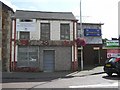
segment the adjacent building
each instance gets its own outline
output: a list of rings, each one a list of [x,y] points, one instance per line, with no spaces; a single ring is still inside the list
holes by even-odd
[[[94,66],[98,65],[103,64],[106,58],[106,50],[105,52],[102,48],[103,45],[102,40],[102,30],[101,26],[104,24],[100,23],[82,23],[82,30],[81,32],[81,27],[80,23],[78,23],[77,27],[78,35],[78,39],[79,37],[80,39],[82,34],[82,37],[85,41],[87,43],[85,44],[87,45],[83,46],[83,63],[84,67],[89,66]],[[81,46],[78,46],[78,65],[80,69],[81,66],[81,48],[82,50]]]
[[[0,1],[0,72],[2,69],[2,3]]]
[[[115,57],[120,56],[120,51],[119,40],[117,39],[115,40],[106,40],[105,44],[103,45],[103,49],[106,50],[107,54],[106,52],[107,57],[105,58]]]
[[[11,39],[11,36],[12,32],[11,34],[12,28],[11,30],[12,26],[12,25],[11,21],[12,23],[11,17],[13,14],[14,13],[12,8],[8,6],[2,2],[0,0],[0,64],[2,61],[2,71],[10,71],[10,67],[9,69],[10,64],[10,60],[11,52],[10,54],[11,46],[11,41],[10,43]]]
[[[77,64],[77,46],[75,40],[77,37],[76,27],[77,21],[73,14],[70,12],[49,12],[35,11],[17,10],[14,17],[13,24],[12,45],[12,55],[11,60],[12,66],[12,70],[23,71],[41,71],[48,72],[59,71],[76,70],[78,65]]]

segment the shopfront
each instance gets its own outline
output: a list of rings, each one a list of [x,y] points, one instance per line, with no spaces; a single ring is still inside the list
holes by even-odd
[[[117,40],[107,40],[106,43],[107,54],[107,58],[120,56],[120,52],[119,41]]]
[[[82,28],[83,30],[82,35],[86,43],[87,44],[83,46],[83,51],[82,49],[83,53],[83,68],[87,67],[88,66],[94,66],[103,64],[103,60],[104,58],[103,53],[105,53],[102,49],[102,34],[101,25],[102,25],[104,24],[96,23],[84,23],[82,24]],[[78,46],[78,67],[81,68],[81,46]],[[79,37],[81,33],[80,24],[78,24],[78,29],[77,27],[78,31],[78,37]]]

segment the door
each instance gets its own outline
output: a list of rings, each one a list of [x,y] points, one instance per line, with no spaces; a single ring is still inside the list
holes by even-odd
[[[53,72],[55,67],[55,51],[53,50],[44,50],[43,57],[43,68],[44,72]]]
[[[81,50],[78,50],[78,70],[81,70]]]
[[[94,63],[95,65],[99,65],[100,63],[100,50],[94,50]]]

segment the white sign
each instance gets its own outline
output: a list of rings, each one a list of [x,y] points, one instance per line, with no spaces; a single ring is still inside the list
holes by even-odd
[[[35,22],[17,22],[16,25],[16,30],[19,31],[35,31]]]
[[[33,62],[38,61],[36,59],[32,58],[29,60]]]
[[[107,58],[120,56],[120,53],[107,53]]]

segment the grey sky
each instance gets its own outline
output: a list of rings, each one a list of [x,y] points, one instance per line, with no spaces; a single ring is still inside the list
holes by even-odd
[[[120,0],[81,0],[82,2],[82,20],[83,22],[100,23],[104,23],[104,25],[102,27],[102,32],[103,36],[101,37],[111,39],[112,37],[117,38],[118,36],[118,1],[120,1]],[[41,11],[45,11],[62,12],[73,12],[77,19],[79,19],[80,13],[80,0],[0,0],[6,3],[15,9],[30,10]]]

